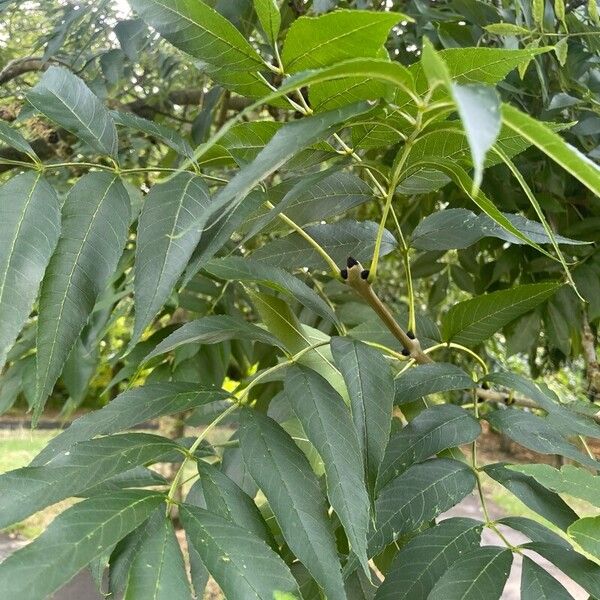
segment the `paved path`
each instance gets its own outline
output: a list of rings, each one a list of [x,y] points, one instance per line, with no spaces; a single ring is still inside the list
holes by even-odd
[[[88,571],[84,570],[53,596],[51,600],[103,600],[94,585]],[[532,558],[547,570],[566,587],[570,594],[577,600],[586,600],[589,596],[582,588],[572,581],[550,563],[533,553],[527,552]],[[441,519],[453,516],[463,516],[479,519],[483,519],[479,501],[474,495],[470,495],[457,506],[443,515]],[[502,596],[502,600],[520,600],[521,557],[515,556],[509,580]],[[19,548],[25,545],[24,541],[0,534],[0,561]],[[508,528],[502,527],[502,531],[509,541],[515,545],[528,541],[524,535]],[[485,529],[482,538],[483,545],[503,545],[502,541],[490,529]],[[495,519],[503,516],[502,511],[489,502],[490,517]]]

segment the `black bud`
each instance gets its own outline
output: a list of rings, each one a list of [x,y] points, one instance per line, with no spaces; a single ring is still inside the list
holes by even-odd
[[[367,269],[366,269],[361,272],[360,276],[363,280],[367,280],[369,276],[370,271]]]
[[[483,398],[478,397],[477,399],[477,403],[482,403],[486,400]]]
[[[483,382],[481,386],[483,390],[489,390],[490,388],[488,383],[487,382]]]
[[[47,138],[49,144],[54,144],[58,143],[59,139],[60,139],[58,133],[55,131],[51,131]]]
[[[340,271],[340,275],[342,279],[346,280],[348,277],[348,270],[346,269],[341,269]]]
[[[350,256],[349,256],[347,260],[347,267],[350,268],[351,268],[358,264],[358,261],[354,258]]]
[[[408,357],[410,356],[410,350],[404,347],[401,353],[403,356]]]
[[[505,404],[509,405],[513,403],[513,401],[510,395],[506,395],[504,399]]]
[[[408,330],[406,333],[409,339],[413,340],[415,339],[415,335],[413,331],[412,330]]]

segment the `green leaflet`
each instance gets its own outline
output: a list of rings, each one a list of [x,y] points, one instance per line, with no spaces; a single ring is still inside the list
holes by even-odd
[[[139,545],[129,571],[125,590],[123,596],[124,600],[137,600],[143,598],[151,598],[155,600],[190,600],[190,590],[185,569],[184,560],[170,517],[165,517],[164,511],[156,511],[147,527],[152,531],[145,536]]]
[[[531,465],[514,465],[509,467],[510,469],[529,476],[533,478],[541,485],[557,493],[565,493],[571,496],[577,497],[595,505],[599,505],[600,501],[600,476],[595,475],[584,469],[571,465],[565,465],[558,470],[549,465],[544,465],[540,464],[536,465]]]
[[[412,402],[430,394],[454,390],[472,389],[475,384],[470,376],[460,368],[450,363],[431,363],[416,366],[410,369],[395,379],[395,395],[394,404],[400,405]]]
[[[255,10],[262,28],[272,45],[276,44],[281,24],[281,15],[276,0],[253,0]]]
[[[574,445],[569,442],[563,437],[561,429],[544,418],[525,411],[510,408],[504,410],[496,410],[485,417],[492,427],[500,431],[516,442],[536,452],[544,454],[558,454],[569,458],[597,470],[600,466],[597,461],[582,452]]]
[[[325,498],[305,456],[291,438],[275,421],[253,410],[245,410],[240,432],[240,445],[245,463],[251,475],[265,495],[276,518],[289,547],[310,572],[331,600],[341,600],[345,598],[340,566],[330,521],[327,514]]]
[[[475,418],[465,410],[455,405],[447,404],[434,406],[425,410],[419,414],[389,440],[377,480],[378,491],[412,464],[422,461],[446,449],[469,443],[476,439],[481,432],[481,427]]]
[[[523,284],[522,285],[476,297],[456,304],[442,317],[442,330],[444,339],[469,346],[473,346],[487,339],[494,333],[514,319],[534,308],[549,298],[562,286],[558,283]]]
[[[433,459],[410,467],[380,490],[375,506],[376,520],[376,527],[369,540],[369,556],[375,555],[401,535],[416,529],[422,524],[455,505],[471,491],[475,485],[475,476],[469,467],[463,463],[450,459]]]
[[[102,555],[122,538],[139,525],[164,501],[164,496],[155,492],[136,490],[126,490],[92,498],[72,506],[58,516],[36,540],[13,554],[0,564],[0,590],[13,600],[44,600],[93,560]]]
[[[598,560],[600,560],[600,516],[582,518],[576,521],[569,526],[568,531],[569,536],[576,541],[583,550]]]
[[[97,300],[114,274],[126,240],[130,219],[130,199],[118,176],[103,172],[93,172],[81,177],[69,192],[62,210],[62,228],[58,244],[46,270],[40,291],[37,339],[36,403],[34,410],[34,421],[40,415],[46,400],[61,372],[70,350],[88,320]]]
[[[31,466],[41,466],[63,451],[67,450],[75,443],[93,438],[98,435],[107,435],[131,428],[146,421],[150,421],[160,416],[174,414],[210,403],[227,399],[230,395],[223,390],[208,386],[201,386],[195,383],[171,382],[152,383],[125,391],[101,409],[84,415],[75,420],[66,430],[51,440],[48,444],[32,461]]]
[[[507,489],[527,506],[550,522],[564,530],[578,518],[577,514],[555,493],[548,490],[537,482],[533,477],[513,471],[510,465],[503,463],[496,463],[484,467],[484,472]]]
[[[391,372],[381,353],[361,342],[341,337],[334,337],[331,341],[331,349],[334,360],[344,379],[349,395],[353,422],[357,432],[365,470],[365,479],[372,497],[377,477],[389,437],[392,415],[394,388]]]
[[[0,187],[0,372],[2,371],[8,352],[14,343],[32,308],[43,275],[58,240],[60,228],[60,209],[59,200],[53,189],[40,174],[30,172],[15,176]]]
[[[225,258],[213,259],[204,266],[204,270],[216,277],[221,279],[235,281],[253,281],[293,297],[305,306],[320,316],[334,323],[340,323],[329,305],[301,280],[293,276],[284,270],[254,261],[250,258],[230,256]]]
[[[266,543],[249,531],[220,516],[194,506],[183,504],[181,508],[181,519],[188,535],[188,539],[198,553],[206,567],[228,598],[255,598],[261,600],[273,600],[279,592],[285,598],[300,598],[297,584],[283,560],[268,547]]]
[[[512,562],[512,553],[510,549],[492,546],[487,546],[480,548],[474,549],[460,557],[440,578],[429,595],[427,600],[446,600],[450,598],[461,598],[461,600],[477,600],[484,598],[491,600],[500,600],[505,585],[509,575]]]
[[[113,110],[109,113],[116,124],[122,126],[137,130],[149,136],[158,138],[171,148],[180,154],[188,158],[193,157],[193,151],[188,142],[184,139],[173,129],[146,119],[132,113],[121,112]]]
[[[116,157],[117,149],[117,134],[115,125],[108,111],[82,80],[63,67],[50,66],[46,71],[38,83],[27,94],[28,102],[50,119],[74,134],[98,152]]]
[[[186,323],[162,340],[144,359],[145,363],[155,357],[175,349],[183,345],[195,342],[199,342],[203,344],[215,344],[234,339],[242,339],[258,341],[269,345],[277,346],[281,343],[267,331],[244,320],[228,315],[210,315]]]
[[[600,196],[600,170],[593,162],[563,140],[560,136],[549,129],[542,123],[538,121],[507,104],[502,104],[502,118],[504,124],[541,150],[594,193]]]
[[[366,487],[359,440],[348,408],[341,397],[322,376],[307,368],[298,366],[288,369],[285,380],[284,391],[309,440],[316,449],[323,461],[327,483],[328,498],[343,526],[349,541],[351,550],[359,559],[365,573],[369,573],[367,554],[367,536],[369,525],[369,499]]]
[[[134,272],[135,324],[130,347],[136,343],[169,296],[177,280],[185,268],[200,238],[203,225],[209,217],[210,207],[210,199],[208,189],[202,179],[186,171],[164,183],[155,185],[147,196],[138,221],[136,254]]]
[[[30,144],[20,132],[3,121],[0,121],[0,140],[9,146],[29,156],[34,162],[39,160]]]
[[[437,581],[449,567],[453,565],[463,554],[479,546],[483,523],[467,518],[450,518],[419,534],[400,549],[375,596],[375,600],[427,600],[429,594]]]
[[[572,600],[572,597],[565,588],[544,569],[538,565],[526,556],[524,555],[522,565],[521,586],[520,591],[522,600]]]
[[[45,507],[75,495],[99,484],[113,476],[128,470],[135,466],[156,461],[170,451],[181,448],[174,441],[158,436],[140,433],[130,433],[114,436],[109,436],[90,441],[81,442],[67,451],[58,455],[45,465],[24,467],[0,475],[0,489],[3,501],[0,523],[2,528],[19,521]]]

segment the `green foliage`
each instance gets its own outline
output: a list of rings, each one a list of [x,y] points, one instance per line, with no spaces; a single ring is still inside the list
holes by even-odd
[[[532,550],[523,560],[521,598],[569,598],[563,586],[535,561],[539,554],[596,597],[600,596],[599,516],[578,516],[566,496],[598,503],[598,462],[586,438],[600,439],[597,397],[600,386],[596,349],[600,309],[599,207],[598,16],[594,1],[585,10],[556,2],[554,14],[538,1],[527,7],[467,1],[429,4],[388,2],[243,0],[131,0],[131,12],[109,3],[0,3],[11,24],[0,27],[0,259],[0,413],[29,406],[36,422],[49,405],[67,416],[84,402],[104,405],[77,418],[27,465],[0,475],[0,527],[10,526],[60,501],[77,498],[36,540],[0,563],[0,590],[13,600],[43,600],[86,567],[126,600],[201,598],[210,575],[229,599],[501,599],[515,553]],[[537,455],[559,455],[573,462],[559,470],[547,465],[479,464],[480,422]],[[481,479],[490,476],[549,525],[512,515],[493,522],[485,508]],[[482,531],[500,526],[521,532],[531,541],[519,546],[481,546]],[[168,437],[130,430],[167,416],[197,429]],[[583,363],[590,389],[569,394],[542,382],[542,375],[565,381]],[[483,507],[484,519],[440,518],[475,490]]]

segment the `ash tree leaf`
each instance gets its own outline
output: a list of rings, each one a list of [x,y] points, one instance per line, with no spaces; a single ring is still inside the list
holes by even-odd
[[[196,342],[203,344],[215,344],[234,339],[256,341],[272,346],[279,346],[280,342],[266,330],[239,318],[229,315],[209,315],[186,323],[165,338],[143,359],[145,363],[155,357],[175,349],[183,345]]]
[[[415,366],[395,379],[395,397],[394,404],[400,405],[412,402],[430,394],[455,390],[471,389],[476,385],[471,377],[462,369],[450,363],[432,363]]]
[[[518,409],[509,408],[496,410],[485,416],[490,425],[519,444],[529,449],[542,454],[556,454],[567,457],[589,467],[596,469],[600,468],[600,463],[580,451],[577,447],[566,440],[563,436],[560,428],[549,423],[548,419]]]
[[[571,524],[568,529],[568,533],[571,538],[576,541],[579,546],[589,554],[600,561],[600,516],[594,517],[585,517],[578,520]]]
[[[527,556],[523,556],[520,593],[521,600],[572,600],[572,597],[562,584],[549,574],[546,570],[539,566]]]
[[[11,555],[0,564],[0,588],[7,597],[16,600],[44,600],[68,581],[94,559],[101,556],[116,543],[148,518],[153,511],[164,502],[164,495],[155,492],[136,490],[125,490],[91,498],[76,504],[59,515],[40,536],[31,543]]]
[[[146,536],[138,547],[129,571],[126,586],[123,597],[124,600],[137,600],[141,598],[152,598],[152,600],[189,600],[191,593],[187,578],[183,556],[170,517],[165,517],[164,511],[158,511],[149,519],[158,523],[148,525],[154,529],[151,534]]]
[[[370,493],[374,497],[373,492],[390,433],[394,393],[394,385],[390,369],[380,352],[359,341],[334,336],[331,341],[331,350],[336,365],[342,374],[349,394],[352,417],[357,434],[364,465],[365,477]]]
[[[513,471],[513,466],[505,463],[495,463],[484,467],[485,473],[502,485],[532,510],[563,530],[567,529],[571,523],[578,519],[578,515],[565,503],[560,496],[541,485],[531,476]]]
[[[442,331],[444,340],[471,346],[476,345],[488,339],[497,331],[514,319],[534,308],[549,298],[560,288],[562,284],[550,283],[526,284],[472,298],[454,305],[442,318]]]
[[[600,169],[588,158],[572,146],[566,143],[559,135],[548,128],[542,123],[523,113],[517,109],[507,104],[502,104],[502,121],[509,128],[520,135],[530,143],[535,146],[562,167],[597,196],[600,195]]]
[[[260,24],[268,39],[272,45],[276,45],[281,23],[281,15],[276,0],[254,0],[253,2],[255,11],[259,20]]]
[[[464,554],[479,547],[483,524],[473,519],[457,517],[448,519],[416,536],[400,549],[396,556],[375,596],[375,600],[426,600],[438,579]]]
[[[0,372],[2,372],[8,352],[13,345],[33,306],[44,272],[58,241],[60,229],[60,207],[59,200],[54,190],[39,173],[29,172],[15,176],[0,187]]]
[[[96,302],[115,272],[125,244],[130,220],[130,200],[126,190],[118,177],[107,172],[92,172],[80,178],[67,195],[62,211],[62,228],[58,244],[48,266],[41,286],[37,330],[36,399],[34,418],[39,417],[45,402],[61,372],[69,353],[87,322]]]
[[[223,390],[210,386],[202,386],[196,383],[172,382],[151,383],[125,391],[101,409],[87,413],[77,419],[65,430],[50,441],[32,461],[31,466],[40,466],[45,464],[58,454],[65,451],[78,442],[88,440],[98,435],[107,435],[131,428],[144,422],[152,420],[164,415],[171,415],[214,402],[226,400],[230,395]]]
[[[369,574],[367,551],[367,535],[369,527],[369,498],[367,492],[358,437],[348,408],[341,397],[322,376],[308,368],[298,366],[288,370],[285,378],[284,391],[309,440],[316,449],[323,461],[326,477],[328,498],[345,530],[351,549],[359,559],[365,573]]]
[[[45,465],[23,467],[0,475],[0,488],[4,500],[0,520],[0,527],[4,527],[21,520],[43,508],[75,495],[101,483],[113,476],[145,463],[155,462],[168,452],[180,448],[174,441],[155,435],[139,433],[131,433],[114,436],[109,436],[90,441],[81,442],[67,451],[58,455]]]
[[[136,343],[169,296],[177,280],[185,268],[201,236],[201,230],[209,215],[210,198],[208,189],[202,179],[188,172],[183,172],[164,183],[155,185],[147,196],[138,221],[136,254],[134,270],[135,323],[130,348]]]
[[[283,561],[264,541],[248,530],[218,515],[188,504],[182,504],[180,508],[180,517],[191,544],[196,550],[208,570],[220,586],[226,596],[230,598],[254,598],[262,600],[273,600],[279,592],[283,598],[300,598],[298,586],[289,569]]]
[[[345,595],[340,566],[331,524],[327,514],[326,502],[317,479],[310,466],[308,460],[292,439],[275,421],[253,410],[245,410],[240,431],[240,445],[243,458],[249,473],[265,495],[281,529],[283,536],[289,547],[323,589],[328,598],[335,600],[345,600]]]
[[[450,598],[459,598],[463,600],[478,600],[482,598],[489,600],[500,600],[511,569],[512,561],[512,553],[509,549],[491,546],[485,546],[463,554],[439,579],[428,597],[428,600],[446,600]]]
[[[475,485],[475,476],[470,468],[463,463],[452,459],[433,459],[410,467],[382,488],[377,498],[375,509],[376,517],[376,527],[369,540],[369,553],[372,557],[403,534],[414,530],[456,504],[472,491]]]
[[[202,461],[198,461],[198,471],[200,478],[196,484],[202,491],[206,509],[246,529],[265,542],[273,549],[277,549],[276,543],[259,510],[251,497],[242,490],[237,484],[221,471],[214,466]]]
[[[521,546],[522,549],[532,550],[544,558],[557,567],[570,578],[590,593],[591,597],[600,597],[600,566],[584,557],[570,548],[554,544],[535,542],[531,542]]]
[[[239,30],[227,19],[202,0],[131,0],[131,6],[148,25],[155,29],[168,41],[179,49],[200,60],[203,68],[214,80],[245,95],[258,96],[268,92],[268,86],[258,77],[257,72],[267,70],[260,56]]]
[[[184,139],[174,130],[168,127],[143,118],[135,114],[113,110],[110,114],[114,122],[118,125],[140,131],[149,136],[157,138],[178,153],[188,158],[193,158],[193,151],[188,142]]]
[[[116,127],[108,111],[81,79],[63,67],[50,66],[45,72],[39,82],[27,92],[26,97],[28,101],[32,106],[51,120],[75,135],[95,150],[101,153],[116,157],[118,144]]]
[[[564,465],[560,469],[556,469],[549,465],[535,464],[528,465],[512,465],[510,469],[531,477],[535,479],[539,484],[557,493],[565,493],[575,497],[580,498],[596,506],[600,506],[600,476],[595,475],[584,469],[571,465]]]
[[[36,163],[39,159],[30,144],[20,132],[3,121],[0,121],[0,140],[9,146],[27,155]]]
[[[327,66],[360,56],[376,58],[393,25],[408,17],[396,12],[380,12],[356,10],[341,10],[316,17],[303,16],[293,22],[287,33],[282,54],[282,60],[286,73],[296,73],[300,71]]]
[[[547,527],[529,518],[515,516],[513,517],[505,517],[496,521],[499,524],[505,525],[522,533],[528,537],[532,541],[561,545],[570,548],[571,544],[559,535],[555,533]]]
[[[283,269],[264,264],[245,257],[229,256],[228,257],[213,259],[204,266],[204,270],[217,278],[232,281],[249,281],[256,282],[294,298],[318,315],[334,323],[339,323],[335,314],[328,304],[310,288],[306,284]]]
[[[130,19],[117,22],[113,30],[119,42],[121,48],[130,61],[136,61],[138,57],[138,53],[147,37],[148,30],[144,22],[140,19]]]
[[[220,145],[230,154],[233,159],[239,166],[243,166],[251,162],[265,146],[274,135],[282,126],[280,122],[263,120],[261,121],[243,122],[236,125],[229,129],[221,139]]]
[[[324,248],[337,264],[344,265],[348,256],[353,256],[366,263],[373,255],[377,229],[377,224],[370,221],[361,221],[343,220],[334,223],[320,224],[305,227],[304,230]],[[267,262],[271,265],[289,269],[304,267],[311,269],[324,269],[326,264],[324,260],[305,239],[295,232],[284,237],[265,244],[252,253],[252,259]],[[384,234],[380,250],[380,256],[384,256],[393,251],[396,246],[396,241],[394,237],[388,230],[384,230]]]
[[[381,489],[390,481],[405,471],[408,467],[416,462],[420,462],[446,449],[469,443],[476,439],[481,432],[481,428],[477,420],[469,413],[460,407],[449,404],[442,404],[427,409],[420,413],[403,428],[390,438],[380,470],[377,482],[377,489]]]

